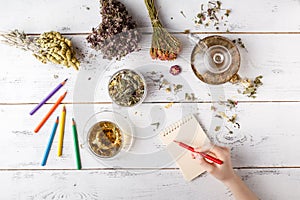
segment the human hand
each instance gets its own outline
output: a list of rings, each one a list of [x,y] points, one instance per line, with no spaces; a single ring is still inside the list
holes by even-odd
[[[200,166],[216,178],[224,183],[230,180],[235,177],[235,175],[231,162],[230,149],[226,147],[215,146],[207,153],[212,155],[223,161],[223,165],[217,165],[219,164],[212,163],[196,153],[192,153],[192,158],[194,159],[198,158]],[[201,148],[195,148],[196,151],[201,152]]]

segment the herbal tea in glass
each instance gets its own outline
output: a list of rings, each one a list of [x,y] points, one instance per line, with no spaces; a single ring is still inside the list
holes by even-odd
[[[91,151],[97,156],[104,158],[109,158],[113,157],[118,154],[122,147],[122,145],[123,139],[121,130],[115,123],[108,121],[100,121],[95,124],[91,127],[89,132],[88,135],[88,144]]]

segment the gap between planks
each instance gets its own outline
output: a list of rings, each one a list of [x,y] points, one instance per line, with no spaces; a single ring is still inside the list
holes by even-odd
[[[94,170],[109,171],[111,170],[116,171],[150,171],[157,170],[157,171],[180,170],[179,168],[85,168],[84,170],[84,168],[80,170],[67,168],[65,169],[50,169],[52,168],[46,169],[34,169],[36,168],[30,169],[24,169],[14,168],[11,168],[7,169],[0,169],[0,173],[2,171],[96,171]],[[233,169],[238,170],[254,170],[275,169],[300,169],[300,166],[284,166],[280,167],[266,166],[262,166],[260,167],[233,167]]]
[[[296,35],[300,34],[300,32],[296,31],[292,32],[284,32],[286,31],[280,32],[272,32],[262,31],[244,32],[222,32],[204,31],[179,31],[177,32],[171,32],[169,33],[176,34],[186,34],[190,33],[195,34],[222,34],[227,35],[231,34],[240,35],[238,34],[244,35],[248,35],[246,34],[253,35],[274,34],[291,35]],[[63,35],[81,35],[86,36],[90,34],[90,32],[84,33],[77,33],[73,32],[75,33],[60,33]],[[27,33],[27,35],[32,36],[37,36],[41,34],[37,33]],[[152,32],[140,32],[143,34],[152,34]]]
[[[189,102],[173,101],[158,101],[156,102],[144,102],[141,104],[160,104],[171,103],[169,102],[176,104],[188,104],[201,103],[205,104],[210,103],[214,104],[215,103],[224,103],[228,101],[193,101]],[[294,100],[290,101],[287,100],[283,101],[238,101],[238,103],[300,103],[300,99],[299,101]],[[70,105],[77,104],[88,104],[86,105],[93,104],[112,104],[112,102],[62,102],[62,104],[66,104]],[[39,103],[36,103],[32,102],[24,103],[16,103],[13,102],[9,103],[0,103],[0,106],[19,105],[35,105]],[[54,103],[45,103],[45,105],[52,105],[56,103]]]

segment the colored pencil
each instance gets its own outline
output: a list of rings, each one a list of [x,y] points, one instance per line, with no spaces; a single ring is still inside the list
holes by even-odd
[[[57,101],[53,106],[42,120],[35,129],[34,131],[36,134],[45,123],[52,114],[60,104],[65,97],[67,93],[67,90]]]
[[[57,155],[60,156],[62,155],[63,144],[64,134],[65,126],[66,110],[65,106],[64,104],[63,109],[61,115],[60,121],[59,123],[60,127],[59,129],[60,131],[58,143],[58,150]]]
[[[81,163],[80,155],[79,146],[77,131],[76,124],[74,118],[72,120],[72,128],[73,132],[74,146],[75,150],[76,162],[77,169],[80,170],[82,168]]]
[[[41,107],[57,92],[67,81],[69,79],[66,79],[62,82],[55,88],[41,101],[30,113],[30,115],[32,115]]]
[[[197,153],[207,159],[212,161],[212,162],[216,163],[220,165],[223,164],[223,161],[216,158],[207,154],[208,153],[200,152],[196,151],[194,148],[182,142],[177,142],[179,141],[174,140],[174,142],[179,144],[182,147],[192,152]]]
[[[58,124],[59,118],[58,116],[57,118],[54,125],[53,129],[48,142],[44,155],[41,165],[41,166],[45,166],[48,158],[48,156],[53,142],[53,138],[54,139]]]

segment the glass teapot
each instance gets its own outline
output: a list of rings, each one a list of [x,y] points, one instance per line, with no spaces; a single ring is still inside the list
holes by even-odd
[[[241,60],[239,51],[236,45],[230,40],[224,37],[216,35],[206,37],[201,39],[194,35],[189,34],[189,38],[196,43],[191,55],[191,64],[193,71],[198,78],[202,81],[206,83],[216,85],[225,83],[229,81],[235,75],[236,75],[240,67]]]

